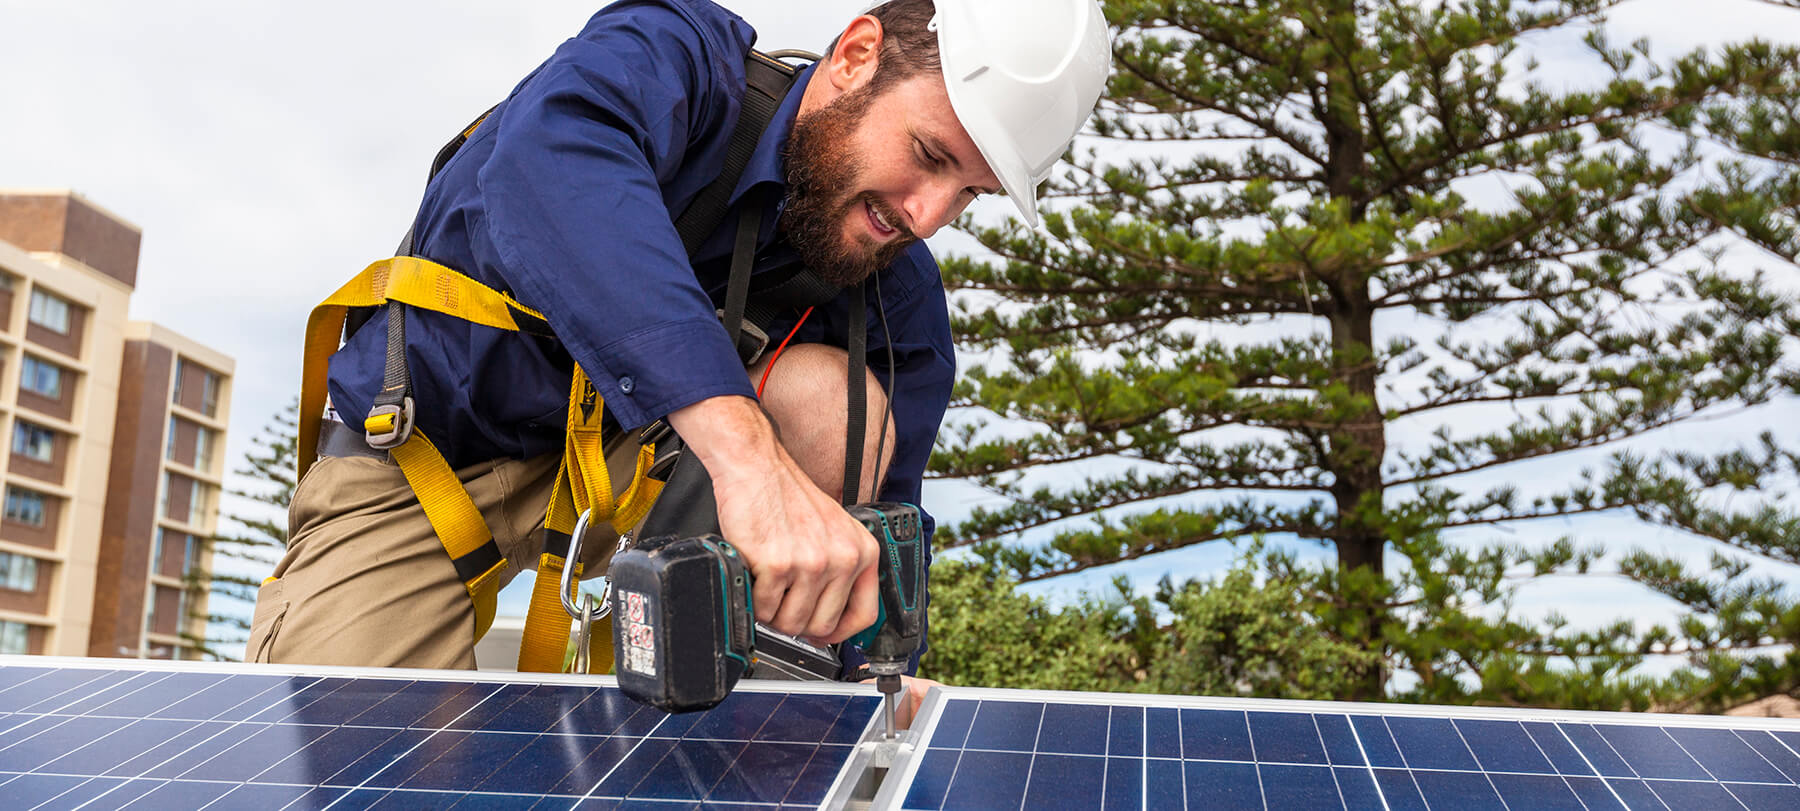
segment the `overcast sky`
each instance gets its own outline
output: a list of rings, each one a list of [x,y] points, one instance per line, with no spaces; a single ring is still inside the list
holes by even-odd
[[[448,136],[498,99],[598,8],[594,0],[499,3],[470,0],[363,2],[332,0],[278,3],[213,0],[0,0],[0,187],[69,187],[143,228],[144,240],[132,317],[156,321],[232,355],[238,362],[228,454],[235,463],[263,424],[297,392],[303,323],[308,309],[369,262],[388,253],[411,219],[431,156]],[[1800,14],[1747,0],[1636,0],[1613,15],[1622,38],[1649,37],[1662,55],[1755,35],[1800,43]],[[727,4],[759,28],[762,47],[820,49],[865,2],[858,0],[731,0]],[[1181,574],[1201,574],[1230,554],[1218,546],[1118,567],[1147,583],[1174,567]],[[1524,537],[1553,537],[1579,529],[1672,545],[1683,541],[1611,519],[1590,524],[1520,529]],[[928,489],[927,506],[952,521],[975,503],[964,493]],[[1732,429],[1794,423],[1790,404]],[[1604,605],[1619,608],[1618,598],[1600,588]]]

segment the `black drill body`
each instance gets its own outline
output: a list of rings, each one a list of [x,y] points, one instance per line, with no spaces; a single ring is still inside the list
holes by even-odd
[[[724,700],[740,678],[753,675],[757,661],[752,579],[740,554],[719,535],[649,538],[615,556],[609,568],[617,677],[622,690],[633,698],[671,713],[707,709]],[[883,693],[898,692],[901,674],[920,645],[924,630],[925,544],[918,509],[912,505],[886,502],[854,506],[847,510],[869,530],[880,546],[879,574],[880,614],[877,623],[846,642],[862,650]]]

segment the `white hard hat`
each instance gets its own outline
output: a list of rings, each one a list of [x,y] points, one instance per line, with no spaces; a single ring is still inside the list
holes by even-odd
[[[1095,108],[1111,67],[1111,44],[1107,26],[1098,0],[936,0],[934,21],[949,99],[956,115],[1028,224],[1037,226],[1036,192]]]

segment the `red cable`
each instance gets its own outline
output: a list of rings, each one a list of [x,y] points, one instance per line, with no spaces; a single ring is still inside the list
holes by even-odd
[[[761,399],[771,372],[782,353],[813,311],[814,307],[809,307],[789,333],[779,345],[766,368],[757,388],[757,397]]]

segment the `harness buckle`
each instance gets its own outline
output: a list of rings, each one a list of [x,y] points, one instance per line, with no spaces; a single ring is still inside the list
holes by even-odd
[[[414,399],[410,396],[405,396],[400,404],[377,405],[372,408],[364,422],[366,443],[372,448],[379,450],[390,450],[404,444],[410,437],[414,428],[415,408]]]
[[[743,319],[740,325],[740,334],[732,337],[734,346],[746,368],[753,366],[758,362],[770,342],[770,338],[764,330],[748,319]],[[725,314],[723,310],[717,310],[716,314],[723,320]]]

